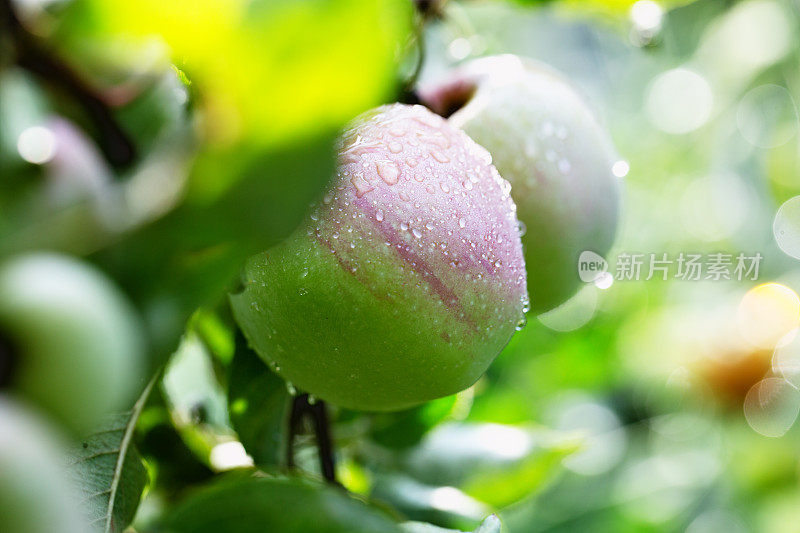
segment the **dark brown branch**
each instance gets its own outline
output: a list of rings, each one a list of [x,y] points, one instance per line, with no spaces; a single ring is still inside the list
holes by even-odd
[[[335,460],[328,413],[326,404],[323,401],[319,400],[309,406],[308,412],[313,421],[318,450],[321,472],[325,480],[335,485],[339,485],[335,472]]]
[[[3,23],[7,28],[16,52],[16,63],[21,67],[33,73],[54,86],[70,95],[82,107],[97,129],[100,148],[108,161],[114,167],[121,168],[129,165],[136,159],[136,151],[133,143],[116,121],[109,107],[95,91],[86,83],[66,64],[41,46],[36,37],[25,28],[15,13],[11,0],[0,0],[0,15]]]
[[[295,468],[294,447],[295,439],[301,428],[303,420],[306,416],[311,420],[314,430],[318,451],[321,472],[324,479],[331,484],[341,486],[336,478],[334,452],[330,429],[330,425],[327,407],[324,402],[320,401],[311,402],[308,394],[298,394],[293,400],[289,417],[286,450],[286,466],[291,469]]]

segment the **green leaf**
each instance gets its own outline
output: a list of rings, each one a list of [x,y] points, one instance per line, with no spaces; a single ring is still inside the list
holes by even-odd
[[[500,533],[502,528],[502,524],[498,516],[493,514],[488,516],[475,531],[474,533]]]
[[[572,435],[539,428],[533,429],[499,424],[447,423],[439,426],[429,433],[418,447],[408,456],[407,465],[411,473],[418,479],[428,484],[457,487],[473,498],[496,507],[506,506],[542,489],[560,471],[562,459],[579,448],[581,441]]]
[[[385,514],[361,501],[349,496],[341,489],[298,479],[252,477],[245,480],[224,481],[203,489],[182,503],[165,519],[163,529],[172,533],[217,533],[222,530],[228,533],[260,533],[270,531],[285,533],[306,533],[310,531],[317,533],[401,533],[401,529]]]
[[[189,330],[183,338],[178,350],[174,353],[166,367],[161,385],[173,424],[186,444],[199,459],[211,466],[211,452],[215,446],[232,437],[233,433],[228,416],[226,395],[215,371],[212,357],[207,348],[195,332]]]
[[[397,449],[408,448],[417,444],[428,431],[452,412],[457,400],[457,394],[427,402],[422,405],[406,410],[398,412],[376,414],[372,416],[372,424],[371,437],[377,443],[388,448]]]
[[[139,504],[148,476],[141,457],[133,444],[133,437],[135,426],[154,383],[155,377],[146,387],[130,411],[109,416],[94,432],[75,447],[70,454],[70,469],[83,493],[83,502],[92,524],[105,533],[123,531],[132,521]]]
[[[442,528],[429,523],[412,521],[401,524],[402,529],[406,533],[459,533],[461,530]],[[500,533],[502,526],[500,519],[496,515],[492,514],[483,521],[473,533]]]
[[[67,21],[72,24],[61,33],[68,44],[79,50],[94,45],[100,54],[111,47],[120,62],[120,55],[132,64],[142,54],[143,46],[158,41],[166,45],[174,61],[204,96],[203,100],[212,142],[221,146],[246,136],[264,145],[281,144],[342,123],[387,96],[394,79],[396,50],[409,35],[413,11],[411,3],[404,0],[320,0],[299,2],[288,0],[177,0],[167,3],[156,0],[125,1],[121,0],[78,0],[69,7]]]
[[[241,335],[237,335],[237,343],[233,361],[230,369],[228,402],[231,422],[247,452],[253,457],[255,463],[261,465],[277,465],[282,455],[284,430],[290,402],[290,396],[284,381],[269,369],[265,363],[250,349]]]

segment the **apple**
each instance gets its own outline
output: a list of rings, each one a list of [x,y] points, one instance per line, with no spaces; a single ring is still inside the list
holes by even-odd
[[[105,275],[90,265],[69,256],[42,252],[32,252],[7,259],[0,264],[0,335],[3,355],[6,376],[0,379],[11,391],[26,398],[76,432],[87,432],[104,414],[127,408],[143,378],[144,364],[141,326],[133,309],[125,297]]]
[[[77,488],[72,485],[64,465],[65,448],[58,434],[36,413],[5,395],[0,394],[0,530],[9,532],[40,533],[51,533],[56,531],[66,533],[84,533],[92,530],[80,510]]]
[[[500,173],[512,186],[511,194],[518,207],[518,217],[527,229],[522,238],[532,312],[538,314],[559,306],[576,292],[581,282],[578,275],[578,259],[583,250],[605,255],[613,243],[619,218],[620,184],[612,169],[617,157],[610,138],[580,94],[560,75],[546,66],[512,55],[500,55],[472,60],[448,73],[440,79],[421,84],[418,90],[420,100],[437,113],[447,116],[450,124],[461,129],[492,154],[494,164]]]
[[[514,204],[509,195],[509,186],[492,165],[490,155],[464,133],[423,107],[394,104],[375,109],[357,118],[341,138],[337,171],[330,189],[313,209],[302,227],[284,242],[247,261],[241,292],[230,297],[235,317],[252,347],[284,379],[312,395],[344,407],[366,410],[396,410],[463,390],[476,381],[522,323],[527,301],[524,263]]]

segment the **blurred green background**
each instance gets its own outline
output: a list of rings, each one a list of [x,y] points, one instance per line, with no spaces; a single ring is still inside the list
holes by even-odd
[[[226,498],[250,502],[262,530],[313,531],[321,525],[279,525],[282,513],[313,514],[333,506],[369,532],[400,521],[428,522],[439,527],[472,530],[494,512],[509,532],[580,531],[794,532],[800,522],[800,391],[800,268],[800,141],[796,101],[800,96],[800,1],[786,0],[432,2],[437,15],[422,19],[405,0],[214,1],[27,0],[12,2],[23,38],[5,13],[0,45],[0,261],[42,248],[80,257],[115,281],[137,308],[148,348],[145,367],[164,373],[127,420],[143,472],[120,499],[129,509],[110,506],[113,522],[137,531],[201,531],[201,524],[226,523],[229,531],[248,531],[245,518],[225,518]],[[529,56],[561,70],[586,97],[612,135],[620,157],[614,172],[625,181],[622,225],[609,260],[612,276],[621,254],[643,254],[642,277],[588,284],[564,306],[527,322],[481,380],[464,392],[400,413],[370,414],[331,408],[340,481],[370,504],[321,491],[314,441],[308,430],[299,437],[298,463],[312,481],[273,488],[283,452],[280,433],[290,392],[237,338],[225,302],[244,258],[277,242],[296,226],[333,171],[333,142],[341,125],[361,111],[399,98],[424,47],[423,81],[468,58],[503,52]],[[757,279],[678,280],[674,261],[665,281],[659,272],[647,281],[650,254],[675,260],[680,254],[761,254]],[[84,93],[88,87],[128,138],[122,145]],[[70,74],[50,68],[41,54],[68,66]],[[96,472],[132,471],[113,462]],[[428,526],[405,524],[409,531],[429,531]]]

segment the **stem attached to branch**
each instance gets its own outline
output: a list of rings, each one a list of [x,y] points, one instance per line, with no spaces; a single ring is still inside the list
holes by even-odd
[[[326,404],[320,400],[311,402],[308,394],[303,393],[294,397],[289,415],[286,454],[286,466],[291,469],[295,468],[294,443],[297,435],[300,431],[304,417],[308,417],[312,423],[317,444],[321,472],[324,479],[334,485],[340,485],[336,479],[334,451],[330,428],[329,416]]]
[[[109,163],[113,166],[119,168],[128,166],[136,159],[136,153],[134,144],[118,124],[109,107],[97,93],[87,84],[65,63],[46,50],[38,43],[37,38],[24,27],[15,13],[11,0],[0,0],[0,21],[6,26],[16,54],[16,63],[21,67],[33,73],[68,94],[82,107],[97,129],[100,147]]]

